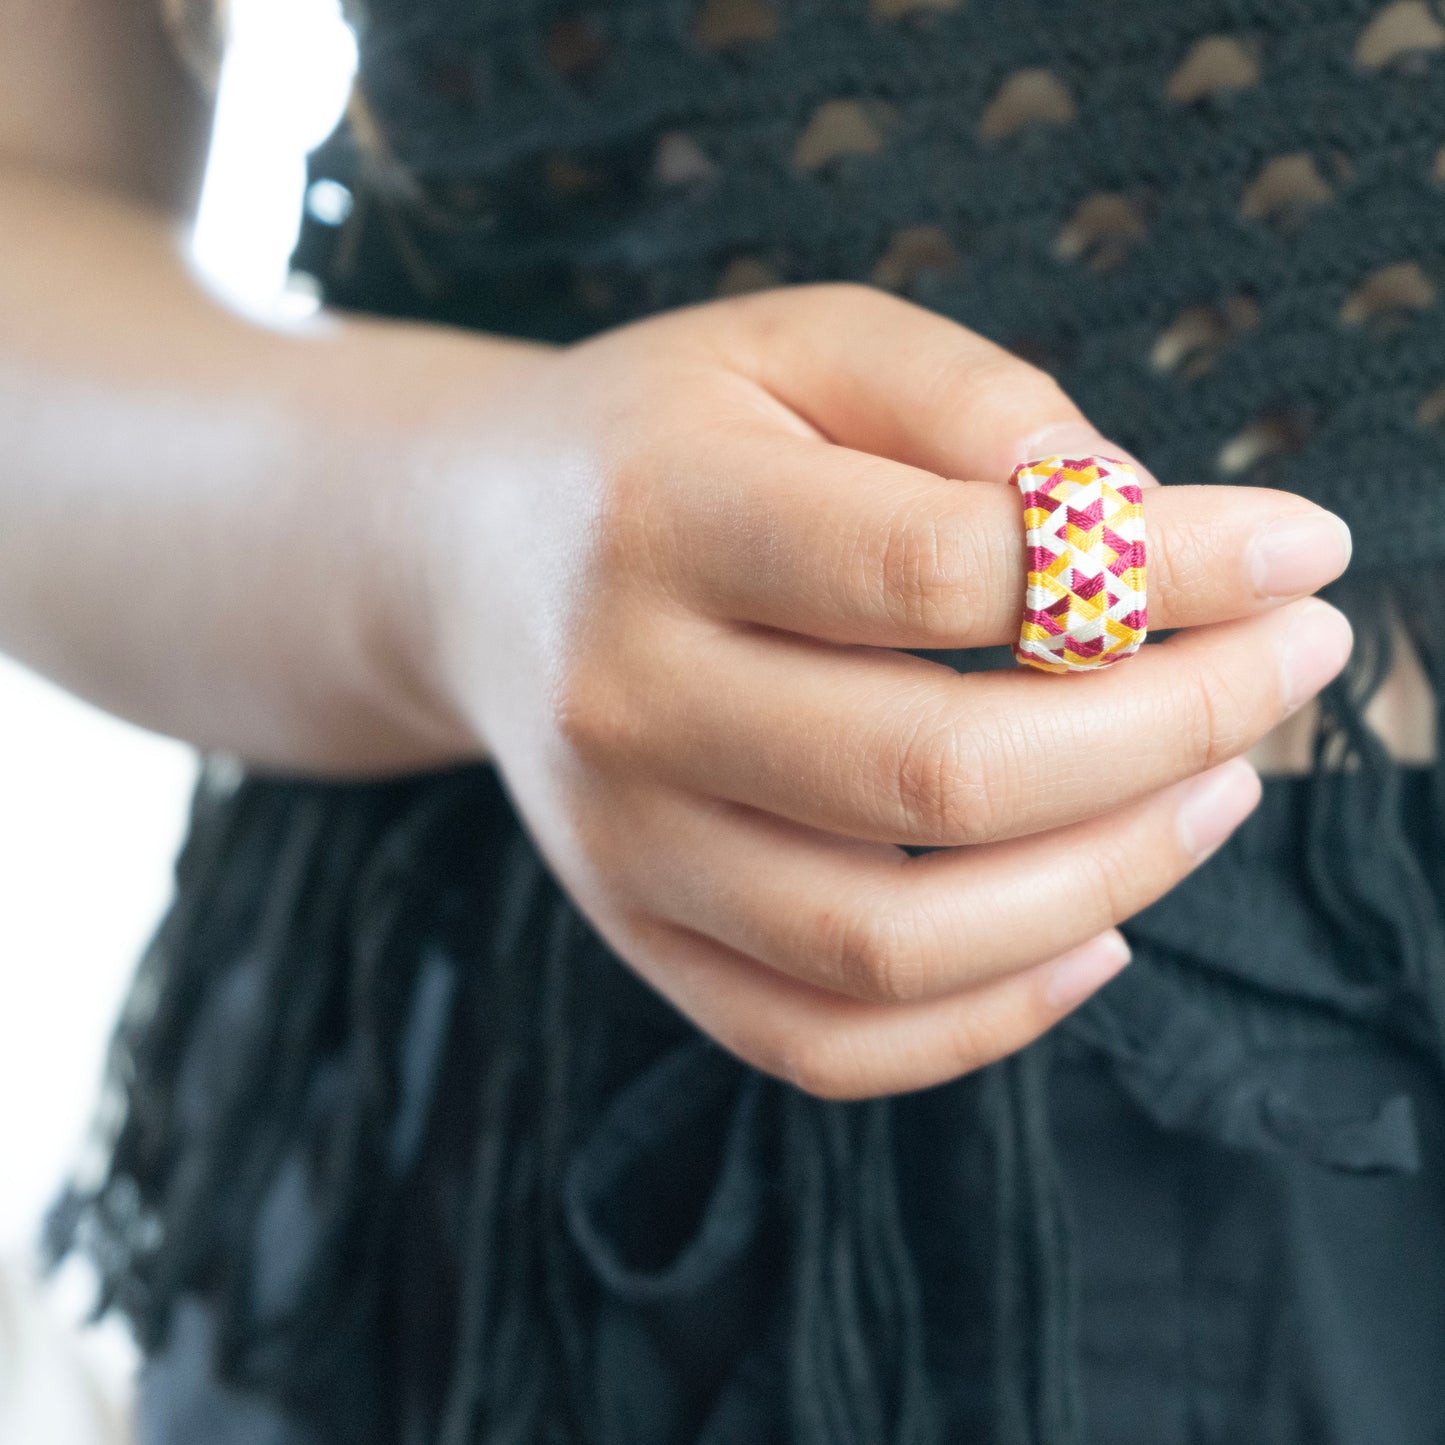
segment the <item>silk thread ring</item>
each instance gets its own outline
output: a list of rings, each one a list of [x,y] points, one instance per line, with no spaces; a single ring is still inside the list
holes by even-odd
[[[1136,653],[1147,635],[1147,548],[1142,489],[1134,468],[1125,461],[1092,455],[1075,458],[1051,456],[1023,462],[1009,478],[1022,495],[1027,569],[1023,617],[1013,655],[1020,663],[1054,673],[1089,671],[1118,662]]]

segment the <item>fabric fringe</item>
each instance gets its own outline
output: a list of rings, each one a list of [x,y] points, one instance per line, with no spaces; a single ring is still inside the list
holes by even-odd
[[[1075,1340],[1077,1296],[1068,1226],[1047,1106],[1050,1048],[1047,1039],[1001,1062],[988,1072],[986,1111],[995,1148],[995,1312],[994,1319],[995,1437],[998,1445],[1080,1445],[1084,1437]]]
[[[590,1441],[598,1438],[589,1284],[563,1214],[569,1160],[596,1113],[572,966],[583,924],[527,849],[488,859],[476,836],[487,802],[468,775],[351,789],[228,780],[213,766],[198,789],[191,832],[178,866],[178,900],[146,955],[111,1049],[102,1173],[75,1180],[48,1220],[47,1247],[53,1260],[76,1248],[93,1258],[105,1283],[97,1310],[122,1310],[148,1353],[163,1349],[178,1301],[200,1293],[215,1313],[220,1376],[302,1416],[330,1409],[380,1332],[401,1190],[446,1106],[447,1075],[468,1079],[476,1104],[467,1166],[451,1362],[435,1437],[441,1445]],[[833,1106],[761,1080],[714,1050],[737,1078],[768,1089],[775,1107],[758,1115],[788,1234],[784,1397],[796,1445],[940,1445],[939,1422],[924,1364],[920,1292],[897,1198],[891,1101]],[[325,1188],[311,1198],[316,1226],[290,1273],[258,1254],[258,1235],[299,1142],[307,1148]],[[518,876],[488,883],[508,907],[469,938],[445,919],[478,867],[516,868]],[[346,1439],[385,1439],[386,1386],[351,1402]],[[403,1040],[421,1026],[445,1042],[428,1078],[407,1077]]]
[[[790,1327],[790,1440],[813,1445],[922,1445],[939,1440],[938,1421],[924,1367],[919,1289],[904,1235],[895,1184],[890,1101],[877,1099],[855,1107],[824,1103],[790,1090],[785,1097],[785,1183],[793,1227]]]
[[[1445,1065],[1445,875],[1440,854],[1413,846],[1402,824],[1401,771],[1364,717],[1397,656],[1396,635],[1409,639],[1436,699],[1432,796],[1434,818],[1445,826],[1445,758],[1440,747],[1440,701],[1445,698],[1445,651],[1427,621],[1445,598],[1445,573],[1426,571],[1405,581],[1348,575],[1325,594],[1349,615],[1357,637],[1354,652],[1344,672],[1321,695],[1321,718],[1313,749],[1314,774],[1306,836],[1306,857],[1316,906],[1354,947],[1362,978],[1404,981],[1427,1007],[1428,1032],[1421,1038]]]

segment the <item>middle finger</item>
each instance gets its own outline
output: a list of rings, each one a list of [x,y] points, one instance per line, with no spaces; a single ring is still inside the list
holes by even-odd
[[[963,675],[932,661],[882,649],[829,647],[787,634],[757,630],[678,628],[671,646],[647,659],[653,685],[633,683],[619,703],[631,720],[608,731],[611,759],[659,774],[676,785],[847,836],[894,843],[949,846],[984,842],[1055,827],[1093,815],[1242,753],[1339,672],[1353,640],[1344,614],[1317,598],[1304,598],[1262,615],[1180,632],[1118,665],[1063,678],[1024,668]]]

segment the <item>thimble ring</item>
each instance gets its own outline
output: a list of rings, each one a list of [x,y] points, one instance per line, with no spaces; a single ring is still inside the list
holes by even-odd
[[[1088,671],[1112,664],[1135,653],[1145,640],[1147,626],[1146,539],[1142,491],[1134,468],[1124,461],[1098,456],[1071,458],[1052,456],[1021,463],[1009,480],[1022,493],[1027,569],[1023,617],[1013,656],[1021,663],[1051,672]]]

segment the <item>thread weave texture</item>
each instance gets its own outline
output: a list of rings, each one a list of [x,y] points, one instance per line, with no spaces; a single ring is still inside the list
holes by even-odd
[[[1020,464],[1009,480],[1022,493],[1028,566],[1024,613],[1013,655],[1021,662],[1052,673],[1095,670],[1134,654],[1147,635],[1146,539],[1142,491],[1133,468],[1124,462],[1095,456],[1077,458],[1053,456]]]

